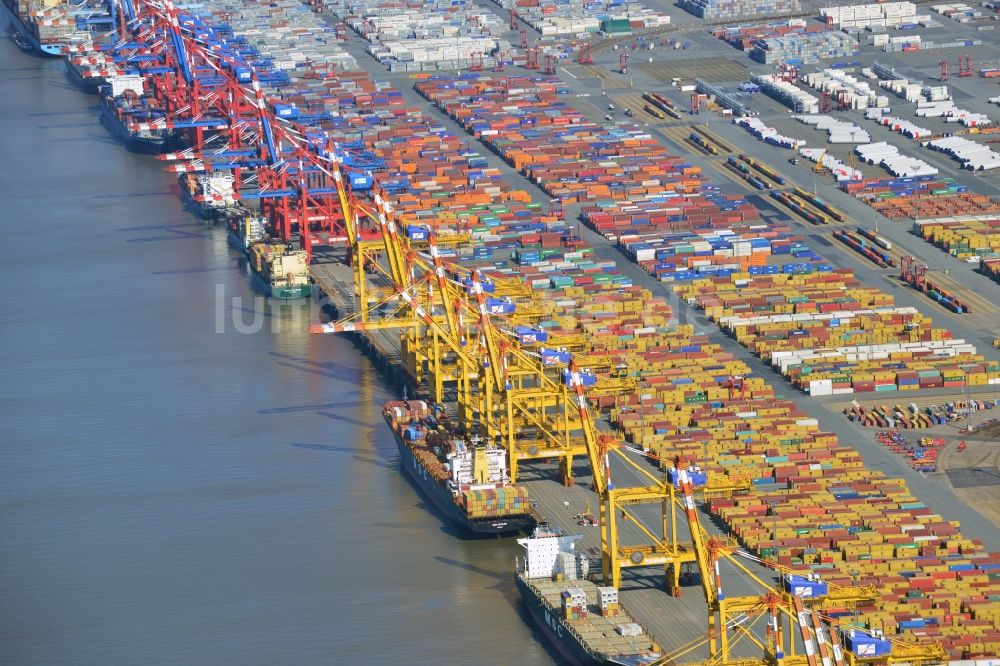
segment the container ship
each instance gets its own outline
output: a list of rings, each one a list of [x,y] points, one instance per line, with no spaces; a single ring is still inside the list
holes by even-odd
[[[232,174],[220,172],[210,173],[182,173],[178,177],[183,198],[186,204],[202,218],[207,220],[242,219],[251,213],[242,207],[236,198],[234,186],[236,180]],[[249,243],[244,243],[243,248],[249,247]],[[263,236],[258,236],[255,240]]]
[[[264,284],[268,296],[288,300],[309,297],[312,291],[306,252],[301,250],[292,250],[283,244],[272,242],[267,235],[266,220],[236,201],[232,205],[222,209],[222,213],[208,212],[216,217],[207,219],[226,219],[230,242],[246,255],[255,274]]]
[[[249,257],[251,245],[266,239],[266,220],[238,204],[236,211],[226,215],[226,219],[229,232],[229,241]]]
[[[106,80],[103,76],[99,76],[90,75],[88,68],[71,58],[67,60],[67,70],[71,81],[79,88],[83,91],[89,94],[99,94],[101,86],[106,85]]]
[[[62,57],[68,44],[78,32],[76,28],[76,20],[67,7],[55,2],[41,0],[3,0],[12,15],[14,32],[19,34],[21,41],[15,40],[23,50],[47,57]],[[25,48],[21,43],[27,44],[31,48]]]
[[[75,85],[88,94],[99,94],[101,87],[107,84],[106,72],[116,72],[120,75],[124,74],[107,54],[96,51],[90,51],[85,55],[71,55],[67,57],[67,67],[69,78]]]
[[[134,123],[149,123],[166,117],[165,111],[151,98],[143,94],[144,88],[143,77],[138,75],[111,76],[107,84],[100,89],[102,120],[113,134],[117,136],[129,150],[141,153],[156,154],[179,148],[181,144],[181,132],[170,129],[133,129],[130,125]]]
[[[248,250],[250,265],[259,278],[264,282],[268,296],[283,299],[295,299],[309,297],[311,293],[311,284],[308,270],[307,253],[303,250],[292,250],[284,244],[261,241],[250,243]]]
[[[639,666],[652,664],[661,658],[660,648],[638,623],[631,618],[620,604],[617,588],[599,586],[588,580],[589,560],[582,554],[575,551],[576,542],[582,537],[563,535],[540,525],[530,538],[517,539],[525,549],[525,555],[517,561],[516,584],[532,617],[560,654],[571,664],[582,666],[612,665]]]
[[[400,454],[403,469],[447,518],[470,533],[499,535],[514,533],[533,526],[535,522],[526,490],[510,483],[507,471],[507,453],[503,448],[487,445],[473,438],[461,437],[449,425],[447,417],[439,413],[432,414],[426,402],[413,400],[386,403],[384,417],[392,429]]]

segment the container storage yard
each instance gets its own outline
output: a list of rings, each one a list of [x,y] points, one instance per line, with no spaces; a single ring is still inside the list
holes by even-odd
[[[619,35],[670,24],[670,17],[638,2],[625,2],[621,0],[583,2],[579,0],[562,1],[544,0],[492,0],[505,10],[513,12],[542,36],[549,37],[562,35],[573,36],[585,33],[603,32],[610,35]]]
[[[778,38],[765,38],[756,40],[749,50],[750,57],[764,64],[786,63],[797,64],[812,64],[823,59],[848,58],[857,54],[859,47],[857,41],[849,35],[839,32],[828,31],[805,33],[800,35],[794,34]]]
[[[493,3],[253,0],[190,7],[142,0],[124,5],[116,33],[61,52],[85,79],[99,78],[106,123],[123,146],[164,162],[164,183],[177,184],[196,226],[221,229],[261,293],[309,312],[310,323],[297,321],[300,348],[328,333],[350,340],[382,374],[390,399],[375,406],[383,418],[362,425],[396,443],[388,461],[411,481],[400,496],[422,509],[416,523],[380,522],[373,530],[443,530],[456,569],[479,570],[459,544],[510,560],[494,582],[495,608],[532,624],[549,657],[571,663],[989,666],[1000,653],[1000,526],[957,491],[995,493],[972,460],[956,475],[938,467],[939,455],[964,451],[973,421],[996,405],[1000,382],[1000,285],[1000,189],[985,176],[1000,163],[989,142],[990,108],[965,54],[955,69],[901,41],[867,42],[862,34],[926,27],[925,6],[904,2],[824,8],[807,15],[797,1],[648,3],[497,0]],[[731,62],[742,79],[706,83],[694,64],[682,79],[661,80],[629,61],[695,62],[690,53]],[[957,20],[939,30],[956,44],[985,18],[970,7],[941,6],[932,11]],[[317,365],[307,382],[349,382],[353,368]],[[339,424],[327,422],[316,448],[336,452]],[[330,403],[326,416],[357,422],[349,405]],[[476,640],[505,643],[511,639],[484,623]],[[457,639],[443,627],[430,644]],[[380,606],[393,589],[372,593]]]
[[[708,21],[738,21],[750,18],[765,18],[771,16],[794,15],[800,12],[800,4],[798,0],[769,0],[763,3],[755,3],[744,0],[684,0],[682,6],[693,15]]]

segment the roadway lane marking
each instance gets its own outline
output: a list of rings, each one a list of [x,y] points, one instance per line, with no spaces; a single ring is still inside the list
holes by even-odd
[[[565,68],[560,68],[562,71],[571,77],[575,79],[578,79],[579,77],[575,75],[570,72]]]

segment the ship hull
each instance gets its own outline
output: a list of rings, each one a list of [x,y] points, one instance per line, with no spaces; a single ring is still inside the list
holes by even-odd
[[[277,287],[268,285],[268,294],[270,297],[288,300],[306,298],[311,295],[311,285],[305,284],[286,287]]]
[[[224,220],[228,218],[231,213],[235,212],[235,208],[209,206],[195,199],[186,185],[181,181],[180,186],[183,199],[188,208],[201,218],[206,220],[213,221]]]
[[[102,122],[130,151],[143,154],[160,154],[176,148],[179,143],[179,136],[176,132],[164,137],[141,137],[132,133],[113,109],[109,107],[109,102],[102,100],[101,107],[101,114]]]
[[[294,300],[308,298],[312,293],[312,285],[308,284],[280,287],[272,286],[261,273],[257,271],[250,253],[236,234],[231,232],[228,239],[248,257],[248,264],[255,283],[255,288],[259,288],[267,297],[285,300]]]
[[[249,250],[247,244],[243,238],[241,238],[231,222],[228,225],[228,231],[227,238],[231,246],[239,250],[244,256],[249,257]]]
[[[28,27],[23,22],[17,12],[16,5],[8,0],[5,0],[5,4],[10,14],[14,29],[20,33],[21,37],[31,48],[27,49],[18,44],[22,51],[33,53],[42,57],[55,58],[63,57],[64,44],[42,44],[34,35]]]
[[[421,464],[408,446],[403,442],[401,436],[393,432],[401,458],[401,465],[404,471],[445,517],[466,531],[479,535],[500,535],[517,533],[534,525],[534,521],[529,515],[498,518],[487,520],[474,520],[465,515],[454,501],[450,492],[443,486],[437,483]]]
[[[79,88],[83,91],[89,94],[98,94],[100,86],[106,82],[102,77],[86,77],[82,76],[78,68],[71,63],[67,62],[68,78]]]

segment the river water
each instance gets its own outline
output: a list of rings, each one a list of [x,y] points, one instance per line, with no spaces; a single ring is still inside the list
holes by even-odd
[[[156,159],[127,153],[99,124],[96,101],[70,85],[62,62],[23,55],[7,38],[0,40],[0,144],[3,235],[0,271],[4,305],[0,315],[0,662],[6,664],[548,664],[554,659],[523,612],[511,575],[516,543],[458,539],[400,473],[395,445],[379,414],[393,391],[346,339],[307,334],[310,304],[269,307],[260,300],[221,229],[208,227],[183,210],[175,182]]]

